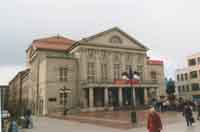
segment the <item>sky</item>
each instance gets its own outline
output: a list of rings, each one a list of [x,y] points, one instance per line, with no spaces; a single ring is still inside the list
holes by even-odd
[[[185,66],[186,56],[200,51],[200,15],[198,14],[200,11],[200,1],[198,0],[122,0],[46,0],[7,0],[1,1],[0,8],[0,84],[7,84],[15,75],[19,71],[25,68],[25,62],[26,60],[25,51],[34,39],[60,34],[66,37],[76,40],[80,40],[80,39],[108,29],[116,26],[123,30],[138,40],[146,46],[150,48],[148,55],[153,59],[160,59],[164,60],[165,72],[166,77],[174,77],[174,72],[176,68],[181,68]]]

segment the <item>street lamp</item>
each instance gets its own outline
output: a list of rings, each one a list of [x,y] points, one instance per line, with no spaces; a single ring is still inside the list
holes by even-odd
[[[66,115],[67,113],[66,109],[67,99],[67,94],[70,93],[71,93],[71,89],[69,89],[64,86],[64,87],[60,89],[60,92],[62,92],[64,97],[63,110],[63,115]]]

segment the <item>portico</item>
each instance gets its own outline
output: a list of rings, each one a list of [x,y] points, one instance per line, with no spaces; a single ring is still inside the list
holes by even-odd
[[[143,106],[148,105],[150,100],[157,97],[157,87],[155,86],[144,87],[144,85],[140,84],[142,85],[136,85],[131,87],[127,85],[114,85],[107,87],[109,86],[104,87],[106,86],[86,87],[82,88],[84,94],[82,95],[85,95],[84,100],[86,100],[84,106],[81,110],[84,111],[98,111],[109,109],[111,110],[116,109],[123,109],[130,108],[134,106],[136,107],[138,106],[145,105]]]

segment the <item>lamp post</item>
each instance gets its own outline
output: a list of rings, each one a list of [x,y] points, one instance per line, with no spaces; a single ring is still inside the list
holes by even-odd
[[[63,106],[63,115],[66,115],[67,113],[66,109],[67,99],[67,94],[70,93],[71,93],[71,89],[69,89],[64,86],[64,87],[60,89],[60,92],[64,93],[63,94],[64,99]]]

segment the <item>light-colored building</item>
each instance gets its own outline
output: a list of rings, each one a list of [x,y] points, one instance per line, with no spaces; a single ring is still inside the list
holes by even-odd
[[[184,99],[189,100],[200,100],[200,53],[196,53],[196,54],[191,55],[187,57],[187,66],[186,68],[178,69],[176,71],[176,93],[181,97]]]
[[[37,112],[44,115],[54,112],[59,112],[63,110],[64,97],[62,89],[65,87],[67,89],[67,108],[69,109],[69,113],[74,113],[80,111],[92,111],[103,110],[114,107],[121,108],[133,105],[146,105],[153,98],[158,98],[162,95],[165,95],[164,68],[163,62],[158,60],[151,60],[147,55],[148,48],[129,35],[118,28],[115,27],[108,30],[80,40],[81,41],[76,41],[59,36],[52,37],[34,40],[31,45],[27,50],[27,67],[30,71],[27,80],[29,80],[26,87],[30,88],[28,104]],[[114,84],[113,81],[117,79],[121,79],[121,74],[124,72],[128,72],[129,67],[141,74],[140,75],[140,83],[130,86],[130,84]]]

